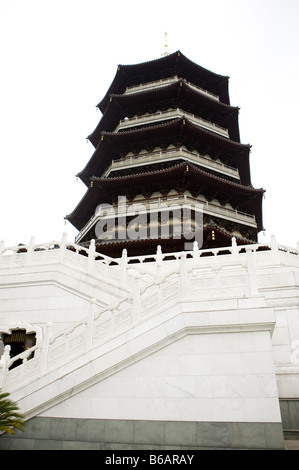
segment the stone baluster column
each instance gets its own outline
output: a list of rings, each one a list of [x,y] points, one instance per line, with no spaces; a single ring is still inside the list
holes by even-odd
[[[127,283],[127,250],[123,248],[122,255],[120,262],[120,287],[124,289],[126,289]]]
[[[161,246],[159,245],[157,246],[156,257],[156,274],[155,272],[156,279],[156,283],[159,284],[160,282],[161,277],[162,263],[163,259]]]
[[[88,272],[90,275],[93,271],[95,258],[95,241],[93,238],[90,242],[89,248],[88,259]]]
[[[63,232],[63,233],[60,243],[60,248],[63,249],[66,247],[67,241],[67,232]]]
[[[64,232],[61,239],[60,244],[59,243],[60,248],[59,257],[61,261],[64,258],[65,254],[65,252],[67,244],[67,232]]]
[[[26,265],[30,265],[32,260],[32,254],[34,250],[35,242],[35,238],[36,237],[32,236],[29,243],[27,252],[26,261]]]
[[[195,241],[193,243],[193,250],[192,254],[193,258],[193,262],[194,264],[198,264],[198,263],[200,259],[200,254],[199,250],[198,243],[199,242]]]
[[[258,289],[256,273],[255,256],[255,252],[251,249],[250,245],[247,249],[246,247],[247,267],[248,277],[250,290],[250,294],[254,295],[258,294]]]
[[[274,234],[271,235],[271,240],[270,245],[273,259],[275,264],[279,264],[280,263],[280,259],[278,245]]]
[[[238,255],[238,251],[236,239],[235,237],[232,237],[231,244],[232,246],[231,251],[233,259],[233,262],[236,262],[237,260]]]
[[[11,349],[10,345],[6,345],[4,348],[4,351],[1,358],[0,363],[0,389],[4,387],[6,375],[8,371],[8,364],[10,360],[10,349]]]

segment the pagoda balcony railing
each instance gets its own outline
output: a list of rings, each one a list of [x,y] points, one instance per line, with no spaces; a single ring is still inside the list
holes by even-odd
[[[196,222],[192,220],[185,227],[182,221],[169,219],[169,222],[165,222],[149,223],[145,222],[144,224],[140,223],[138,224],[140,240],[141,239],[145,240],[149,238],[147,233],[154,233],[156,237],[166,238],[179,235],[194,232],[200,230],[200,226]],[[100,239],[101,241],[124,240],[130,240],[126,233],[127,229],[123,227],[116,226],[115,228],[108,228],[102,235]]]
[[[124,169],[141,166],[149,164],[159,163],[183,159],[203,167],[217,172],[227,176],[232,177],[239,181],[240,178],[238,169],[234,168],[201,155],[181,148],[171,149],[164,151],[153,152],[141,155],[112,161],[111,165],[106,169],[103,175],[107,177],[112,171],[116,171],[120,169]]]
[[[257,227],[256,220],[254,215],[242,212],[229,207],[225,207],[214,203],[199,199],[193,197],[185,194],[180,194],[163,197],[158,197],[139,199],[133,202],[109,205],[104,205],[105,218],[110,219],[114,219],[133,216],[137,214],[166,211],[168,207],[171,212],[173,207],[190,207],[191,209],[199,205],[204,214],[208,214],[212,216],[217,216],[221,218],[256,228]],[[91,218],[76,237],[74,242],[78,243],[96,223],[99,220],[103,220],[103,215],[97,211]]]
[[[178,108],[172,110],[164,111],[160,111],[152,114],[140,116],[135,116],[131,118],[127,118],[122,119],[116,128],[115,127],[115,132],[133,127],[138,126],[157,123],[162,121],[185,117],[187,119],[194,124],[200,127],[213,132],[222,136],[222,137],[229,138],[229,134],[228,130],[216,124],[194,115],[195,114],[188,113]]]
[[[125,93],[126,95],[146,91],[146,90],[158,88],[166,86],[176,82],[181,79],[177,76],[167,78],[142,84],[131,86],[126,88]],[[219,96],[216,95],[185,80],[183,81],[192,88],[202,94],[216,101],[220,101]]]

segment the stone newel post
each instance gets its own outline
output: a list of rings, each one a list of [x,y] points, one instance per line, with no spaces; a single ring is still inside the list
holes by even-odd
[[[89,248],[88,259],[88,272],[90,273],[94,272],[93,271],[95,256],[95,241],[93,238],[90,242]]]
[[[124,289],[126,288],[127,278],[127,250],[123,248],[122,255],[120,262],[120,287]]]
[[[10,349],[11,349],[10,345],[6,345],[4,349],[4,351],[0,361],[0,388],[4,387],[6,374],[8,370],[8,364],[10,360]]]

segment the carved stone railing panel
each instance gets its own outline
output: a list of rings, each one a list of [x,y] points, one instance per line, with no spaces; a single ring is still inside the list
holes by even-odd
[[[293,248],[277,244],[273,236],[270,244],[238,246],[233,238],[232,246],[199,251],[196,242],[190,252],[163,253],[159,247],[156,253],[140,257],[128,257],[124,250],[122,258],[114,259],[95,253],[93,243],[89,249],[67,242],[65,235],[61,242],[46,244],[36,244],[32,241],[19,252],[19,247],[5,248],[4,243],[0,243],[0,271],[6,272],[6,262],[15,267],[20,265],[29,266],[52,260],[68,263],[81,273],[82,266],[85,275],[95,279],[104,274],[105,278],[118,279],[123,297],[107,306],[103,306],[97,299],[90,299],[89,311],[86,317],[54,335],[50,324],[45,325],[38,345],[11,359],[7,347],[0,359],[0,386],[9,391],[14,390],[24,385],[64,364],[72,364],[72,359],[81,355],[135,327],[160,314],[161,308],[177,304],[179,300],[199,298],[203,299],[220,298],[224,295],[246,298],[248,296],[258,294],[260,288],[266,288],[269,282],[276,285],[279,281],[275,273],[261,284],[256,271],[260,263],[263,268],[283,265],[299,266],[299,246]],[[13,369],[9,370],[13,362],[20,358],[24,362]],[[281,367],[277,373],[287,373]],[[33,351],[34,357],[28,360]]]

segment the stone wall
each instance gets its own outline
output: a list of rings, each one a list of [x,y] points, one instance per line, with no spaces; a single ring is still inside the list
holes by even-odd
[[[223,449],[254,449],[271,450],[284,449],[284,442],[280,423],[233,423],[218,422],[208,423],[189,422],[113,420],[77,419],[45,418],[35,417],[28,422],[24,434],[18,431],[14,436],[4,435],[0,438],[0,450],[118,450],[122,451],[131,450],[193,450],[208,449],[212,450]]]

